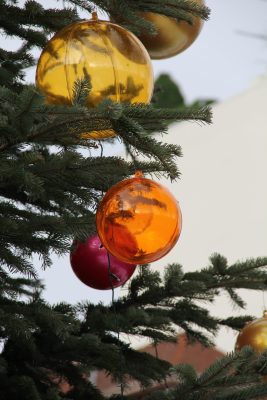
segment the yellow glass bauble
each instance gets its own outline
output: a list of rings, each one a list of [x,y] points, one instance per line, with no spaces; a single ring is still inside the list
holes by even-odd
[[[142,41],[152,59],[165,59],[176,55],[187,49],[195,40],[198,36],[203,25],[203,20],[199,17],[192,17],[192,24],[190,24],[185,21],[178,21],[174,18],[151,12],[143,12],[139,15],[148,21],[153,23],[157,31],[156,35],[144,34],[139,35],[139,39]],[[199,5],[204,6],[204,0],[195,0],[193,1]],[[120,17],[119,19],[115,18],[119,22]]]
[[[97,105],[103,100],[108,98],[116,102],[141,103],[149,103],[153,90],[153,74],[151,62],[148,53],[138,38],[127,30],[111,22],[98,20],[95,13],[92,20],[74,23],[62,29],[50,40],[40,56],[36,73],[36,83],[38,87],[44,94],[48,103],[53,104],[72,104],[73,98],[73,87],[76,80],[86,78],[90,80],[92,88],[88,96],[86,103],[89,108]],[[85,133],[81,136],[97,139],[115,136],[114,130],[110,129],[105,131],[97,131]]]
[[[180,235],[182,219],[179,204],[167,188],[156,182],[149,179],[144,178],[140,172],[137,172],[134,178],[124,180],[115,185],[106,193],[99,206],[96,217],[96,222],[98,234],[104,246],[112,255],[125,262],[132,264],[143,264],[158,260],[169,252],[176,243]]]
[[[236,345],[236,350],[240,350],[243,346],[250,346],[257,352],[262,352],[267,350],[267,311],[265,311],[263,317],[255,320],[249,323],[242,329],[237,338]]]

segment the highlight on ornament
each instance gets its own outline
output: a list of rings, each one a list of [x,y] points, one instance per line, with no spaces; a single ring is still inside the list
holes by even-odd
[[[262,318],[256,319],[253,321],[246,324],[244,328],[240,332],[236,341],[236,350],[240,351],[243,346],[249,346],[253,348],[256,352],[260,353],[267,350],[267,310],[265,310]]]
[[[98,20],[96,13],[93,13],[93,19],[74,23],[57,32],[50,40],[39,58],[36,74],[36,85],[44,94],[48,103],[69,105],[73,104],[73,90],[75,81],[87,78],[91,84],[91,89],[86,100],[86,106],[95,107],[105,99],[108,98],[115,102],[136,103],[149,103],[153,92],[153,72],[150,58],[144,46],[134,34],[118,25],[107,21]],[[82,138],[101,139],[114,136],[115,132],[111,129],[106,130],[83,133]]]
[[[91,236],[84,242],[75,241],[70,256],[70,260],[72,268],[77,277],[86,285],[92,288],[102,290],[106,290],[122,286],[128,281],[135,271],[136,265],[128,264],[119,260],[115,257],[111,255],[108,255],[108,253],[97,235]]]
[[[135,264],[143,264],[155,261],[163,257],[173,248],[177,241],[181,232],[182,220],[180,208],[178,203],[172,194],[162,185],[152,180],[144,178],[141,172],[137,172],[134,177],[120,182],[109,189],[100,203],[97,211],[96,218],[97,231],[101,241],[109,252],[117,258],[125,262]]]
[[[140,12],[140,16],[149,22],[153,23],[157,32],[156,34],[140,33],[139,38],[143,43],[152,59],[165,59],[176,55],[182,52],[192,45],[198,36],[203,26],[203,21],[200,17],[194,16],[192,18],[192,24],[182,20],[178,21],[174,18],[160,14],[151,12]],[[201,6],[205,5],[204,0],[194,0],[194,2]]]

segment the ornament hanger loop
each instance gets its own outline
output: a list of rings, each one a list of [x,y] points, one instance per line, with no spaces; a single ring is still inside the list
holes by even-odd
[[[139,170],[135,171],[135,178],[143,178],[144,176],[143,177],[143,172]]]
[[[97,11],[93,11],[92,13],[92,17],[91,17],[93,21],[98,21],[98,16]]]

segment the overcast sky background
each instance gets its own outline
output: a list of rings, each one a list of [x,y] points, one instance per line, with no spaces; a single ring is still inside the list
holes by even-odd
[[[205,23],[202,32],[194,44],[182,54],[166,60],[152,62],[156,76],[161,73],[170,73],[173,78],[180,86],[188,101],[198,98],[211,98],[223,101],[247,89],[256,77],[266,72],[267,64],[267,42],[240,34],[240,32],[257,33],[267,35],[267,2],[263,0],[207,0],[206,4],[211,8],[211,19]],[[99,291],[88,288],[77,279],[72,272],[69,262],[68,256],[60,259],[54,258],[54,264],[52,268],[44,272],[40,271],[40,277],[44,279],[46,284],[46,297],[50,302],[66,301],[74,303],[81,300],[100,301],[106,302],[110,300],[111,295],[110,291]],[[0,36],[1,46],[7,48],[14,48],[18,47],[18,41]],[[27,82],[34,82],[35,68],[27,70]],[[63,3],[49,0],[41,3],[47,7],[54,7]],[[119,147],[106,147],[106,153],[119,152]],[[39,52],[35,52],[37,58]],[[20,5],[25,3],[21,0]]]

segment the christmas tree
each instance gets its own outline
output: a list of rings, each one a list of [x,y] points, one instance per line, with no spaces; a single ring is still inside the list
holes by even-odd
[[[267,395],[267,385],[263,378],[267,373],[267,353],[258,354],[248,347],[222,358],[199,376],[190,365],[171,365],[151,355],[134,350],[124,338],[128,335],[141,336],[156,344],[176,340],[177,327],[182,328],[189,341],[196,341],[211,347],[210,333],[215,336],[219,326],[226,326],[236,330],[241,330],[251,317],[231,317],[224,319],[213,317],[205,307],[205,302],[212,302],[222,291],[226,291],[236,306],[244,306],[236,289],[265,290],[267,285],[266,258],[251,259],[230,265],[224,256],[216,254],[211,257],[208,266],[186,274],[178,263],[166,266],[163,276],[144,265],[137,266],[136,273],[130,282],[127,294],[107,306],[85,302],[75,306],[64,303],[49,306],[43,297],[43,285],[38,278],[38,270],[33,261],[33,255],[39,256],[43,268],[51,267],[51,254],[70,253],[74,241],[82,243],[96,233],[95,213],[103,194],[120,181],[130,177],[139,169],[146,175],[167,177],[172,180],[179,178],[177,163],[181,153],[179,146],[168,144],[154,136],[155,132],[166,133],[169,123],[175,121],[192,121],[211,122],[211,110],[205,105],[197,103],[192,107],[186,107],[178,89],[174,90],[167,109],[157,90],[150,105],[148,100],[130,101],[142,94],[143,86],[136,85],[133,76],[129,75],[124,83],[116,81],[100,92],[100,99],[95,101],[94,82],[103,82],[106,77],[97,70],[96,77],[88,74],[85,66],[83,80],[79,76],[68,89],[69,99],[61,94],[55,96],[48,85],[35,87],[24,83],[25,69],[37,64],[31,52],[36,47],[43,50],[50,36],[72,23],[79,21],[81,11],[87,11],[89,19],[96,10],[140,37],[155,34],[155,25],[141,13],[147,12],[161,14],[191,26],[197,20],[208,18],[209,11],[202,3],[185,0],[171,0],[167,3],[160,0],[94,0],[68,0],[61,8],[55,0],[54,9],[45,9],[38,1],[29,0],[21,8],[15,0],[0,0],[0,26],[5,35],[22,39],[21,47],[13,51],[0,49],[0,162],[1,180],[0,223],[1,239],[0,296],[1,310],[0,399],[11,400],[105,399],[100,389],[90,381],[92,371],[103,370],[117,382],[120,389],[117,398],[131,398],[126,394],[126,383],[133,378],[144,388],[156,382],[166,382],[171,374],[176,384],[145,395],[145,399],[177,400],[182,399],[200,400],[205,399],[231,400],[254,399]],[[118,137],[129,155],[128,161],[119,157],[91,156],[91,149],[101,149],[103,141],[93,139],[104,134],[114,146]],[[88,39],[87,49],[97,52],[94,62],[102,51]],[[46,59],[45,68],[52,73],[58,64],[50,64]],[[108,272],[113,293],[116,278]],[[120,52],[124,57],[129,48],[121,46]],[[71,65],[66,54],[64,71]],[[131,52],[131,62],[136,63],[137,54]],[[116,62],[109,66],[116,76]],[[132,70],[138,74],[144,62]],[[58,54],[50,49],[50,55],[57,60]],[[170,82],[163,77],[168,91]],[[58,53],[64,44],[61,37]],[[84,57],[79,53],[79,60],[85,63]],[[68,390],[62,390],[63,384],[67,384]],[[177,98],[177,108],[173,103]]]

